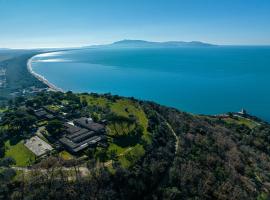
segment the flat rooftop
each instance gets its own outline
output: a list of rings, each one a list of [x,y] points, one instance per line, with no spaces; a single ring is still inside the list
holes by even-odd
[[[53,147],[49,144],[44,141],[37,136],[35,136],[27,140],[26,141],[24,145],[37,156],[40,156],[45,154],[49,151],[53,150]]]
[[[75,124],[82,127],[92,131],[99,132],[103,132],[105,130],[105,126],[102,124],[96,123],[92,121],[92,119],[84,117],[77,119],[74,120],[74,124]]]
[[[61,138],[60,141],[60,142],[66,146],[71,150],[76,153],[77,152],[86,148],[90,145],[94,145],[98,142],[104,139],[104,137],[98,136],[93,136],[91,137],[86,139],[80,142],[78,142],[78,143],[71,140],[65,137]]]

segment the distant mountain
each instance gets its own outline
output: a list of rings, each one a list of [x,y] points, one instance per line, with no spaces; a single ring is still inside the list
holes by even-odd
[[[185,42],[181,41],[175,41],[159,42],[155,42],[140,40],[120,40],[122,41],[118,41],[111,44],[105,45],[101,45],[89,46],[85,48],[93,47],[112,48],[171,48],[176,47],[174,48],[189,47],[208,47],[217,46],[217,45],[206,43],[205,43],[198,41]]]
[[[210,44],[197,41],[188,42],[178,41],[159,42],[153,42],[141,40],[121,40],[110,45],[110,46],[127,47],[198,47],[215,46],[212,44]]]
[[[121,47],[150,47],[159,45],[161,43],[156,42],[152,42],[141,40],[120,40],[122,41],[118,41],[111,44],[108,46]]]

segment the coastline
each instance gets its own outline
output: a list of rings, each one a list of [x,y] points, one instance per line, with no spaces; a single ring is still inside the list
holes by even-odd
[[[37,55],[33,56],[29,59],[28,58],[27,65],[27,69],[30,74],[31,74],[40,81],[44,83],[46,85],[47,85],[50,90],[58,92],[66,92],[63,89],[56,86],[50,82],[43,76],[42,76],[39,74],[33,71],[32,66],[33,58]]]
[[[29,58],[27,61],[27,66],[28,72],[34,76],[37,79],[43,83],[47,86],[48,86],[48,90],[52,91],[65,92],[62,88],[58,87],[52,83],[48,81],[45,77],[35,72],[34,72],[32,63],[35,62],[35,56],[42,55],[48,53],[59,52],[57,51],[51,51],[53,52],[47,52],[39,53],[37,52],[34,56],[30,57],[27,58]],[[225,112],[226,112],[227,108],[224,112],[224,110],[220,112],[209,112],[208,110],[205,112],[187,111],[186,109],[186,111],[190,113],[190,112],[198,114],[211,115],[219,114]],[[165,105],[169,107],[173,107],[177,109],[181,109],[181,110],[183,109],[179,107],[181,106],[176,105],[172,105],[163,103]],[[258,116],[265,121],[269,122],[266,117],[259,115],[261,113],[257,113],[256,116]],[[248,111],[253,112],[246,106],[240,105],[239,108],[243,107],[248,109]],[[144,100],[146,99],[147,101],[147,98],[142,99],[144,98],[137,96],[134,98]],[[80,91],[76,93],[83,92],[94,92],[91,90],[89,91]],[[234,111],[238,110],[237,108],[235,109],[227,109],[230,111]],[[159,100],[155,99],[156,100],[151,100],[160,103]],[[120,96],[124,96],[128,97],[128,95],[123,95],[123,94]],[[113,93],[116,94],[117,96],[117,93]],[[99,91],[98,93],[100,93]],[[25,63],[25,60],[24,61]]]

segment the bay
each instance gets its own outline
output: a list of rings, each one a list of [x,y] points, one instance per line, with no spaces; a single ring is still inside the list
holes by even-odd
[[[252,114],[264,119],[270,122],[270,47],[248,46],[216,46],[218,47],[182,48],[94,48],[57,52],[42,54],[34,57],[32,67],[35,72],[43,76],[50,82],[66,91],[71,90],[75,92],[85,92],[110,93],[147,100],[152,100],[164,105],[178,108],[183,111],[200,114],[215,114],[233,111],[239,111],[242,107]]]

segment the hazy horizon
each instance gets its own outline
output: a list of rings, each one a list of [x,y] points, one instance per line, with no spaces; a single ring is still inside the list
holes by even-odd
[[[10,47],[0,47],[0,50],[6,50],[4,49],[11,50],[35,50],[39,49],[43,50],[49,49],[53,50],[54,49],[58,50],[65,49],[70,49],[83,48],[107,45],[110,45],[116,42],[127,40],[136,40],[150,42],[155,42],[159,43],[168,42],[200,42],[217,46],[224,47],[228,46],[229,47],[234,47],[232,46],[238,47],[236,46],[242,47],[240,46],[247,47],[253,47],[251,46],[258,47],[270,47],[270,44],[225,44],[207,43],[208,42],[194,40],[190,41],[185,41],[181,40],[175,41],[168,40],[160,41],[156,41],[140,39],[123,39],[121,40],[113,41],[109,43],[101,43],[87,44],[83,44],[80,46],[64,46],[42,47],[43,46],[35,47]],[[181,46],[180,48],[182,48]]]
[[[137,39],[151,41],[203,41],[201,42],[223,45],[270,45],[270,28],[269,24],[270,14],[270,2],[266,0],[257,1],[247,0],[232,0],[224,1],[206,0],[202,1],[194,0],[152,0],[146,1],[118,0],[112,1],[98,0],[86,0],[68,1],[60,0],[56,1],[50,0],[43,1],[27,0],[22,1],[16,0],[0,0],[0,48],[17,48],[22,49],[45,48],[58,48],[77,47],[89,45],[106,44],[125,39]]]

